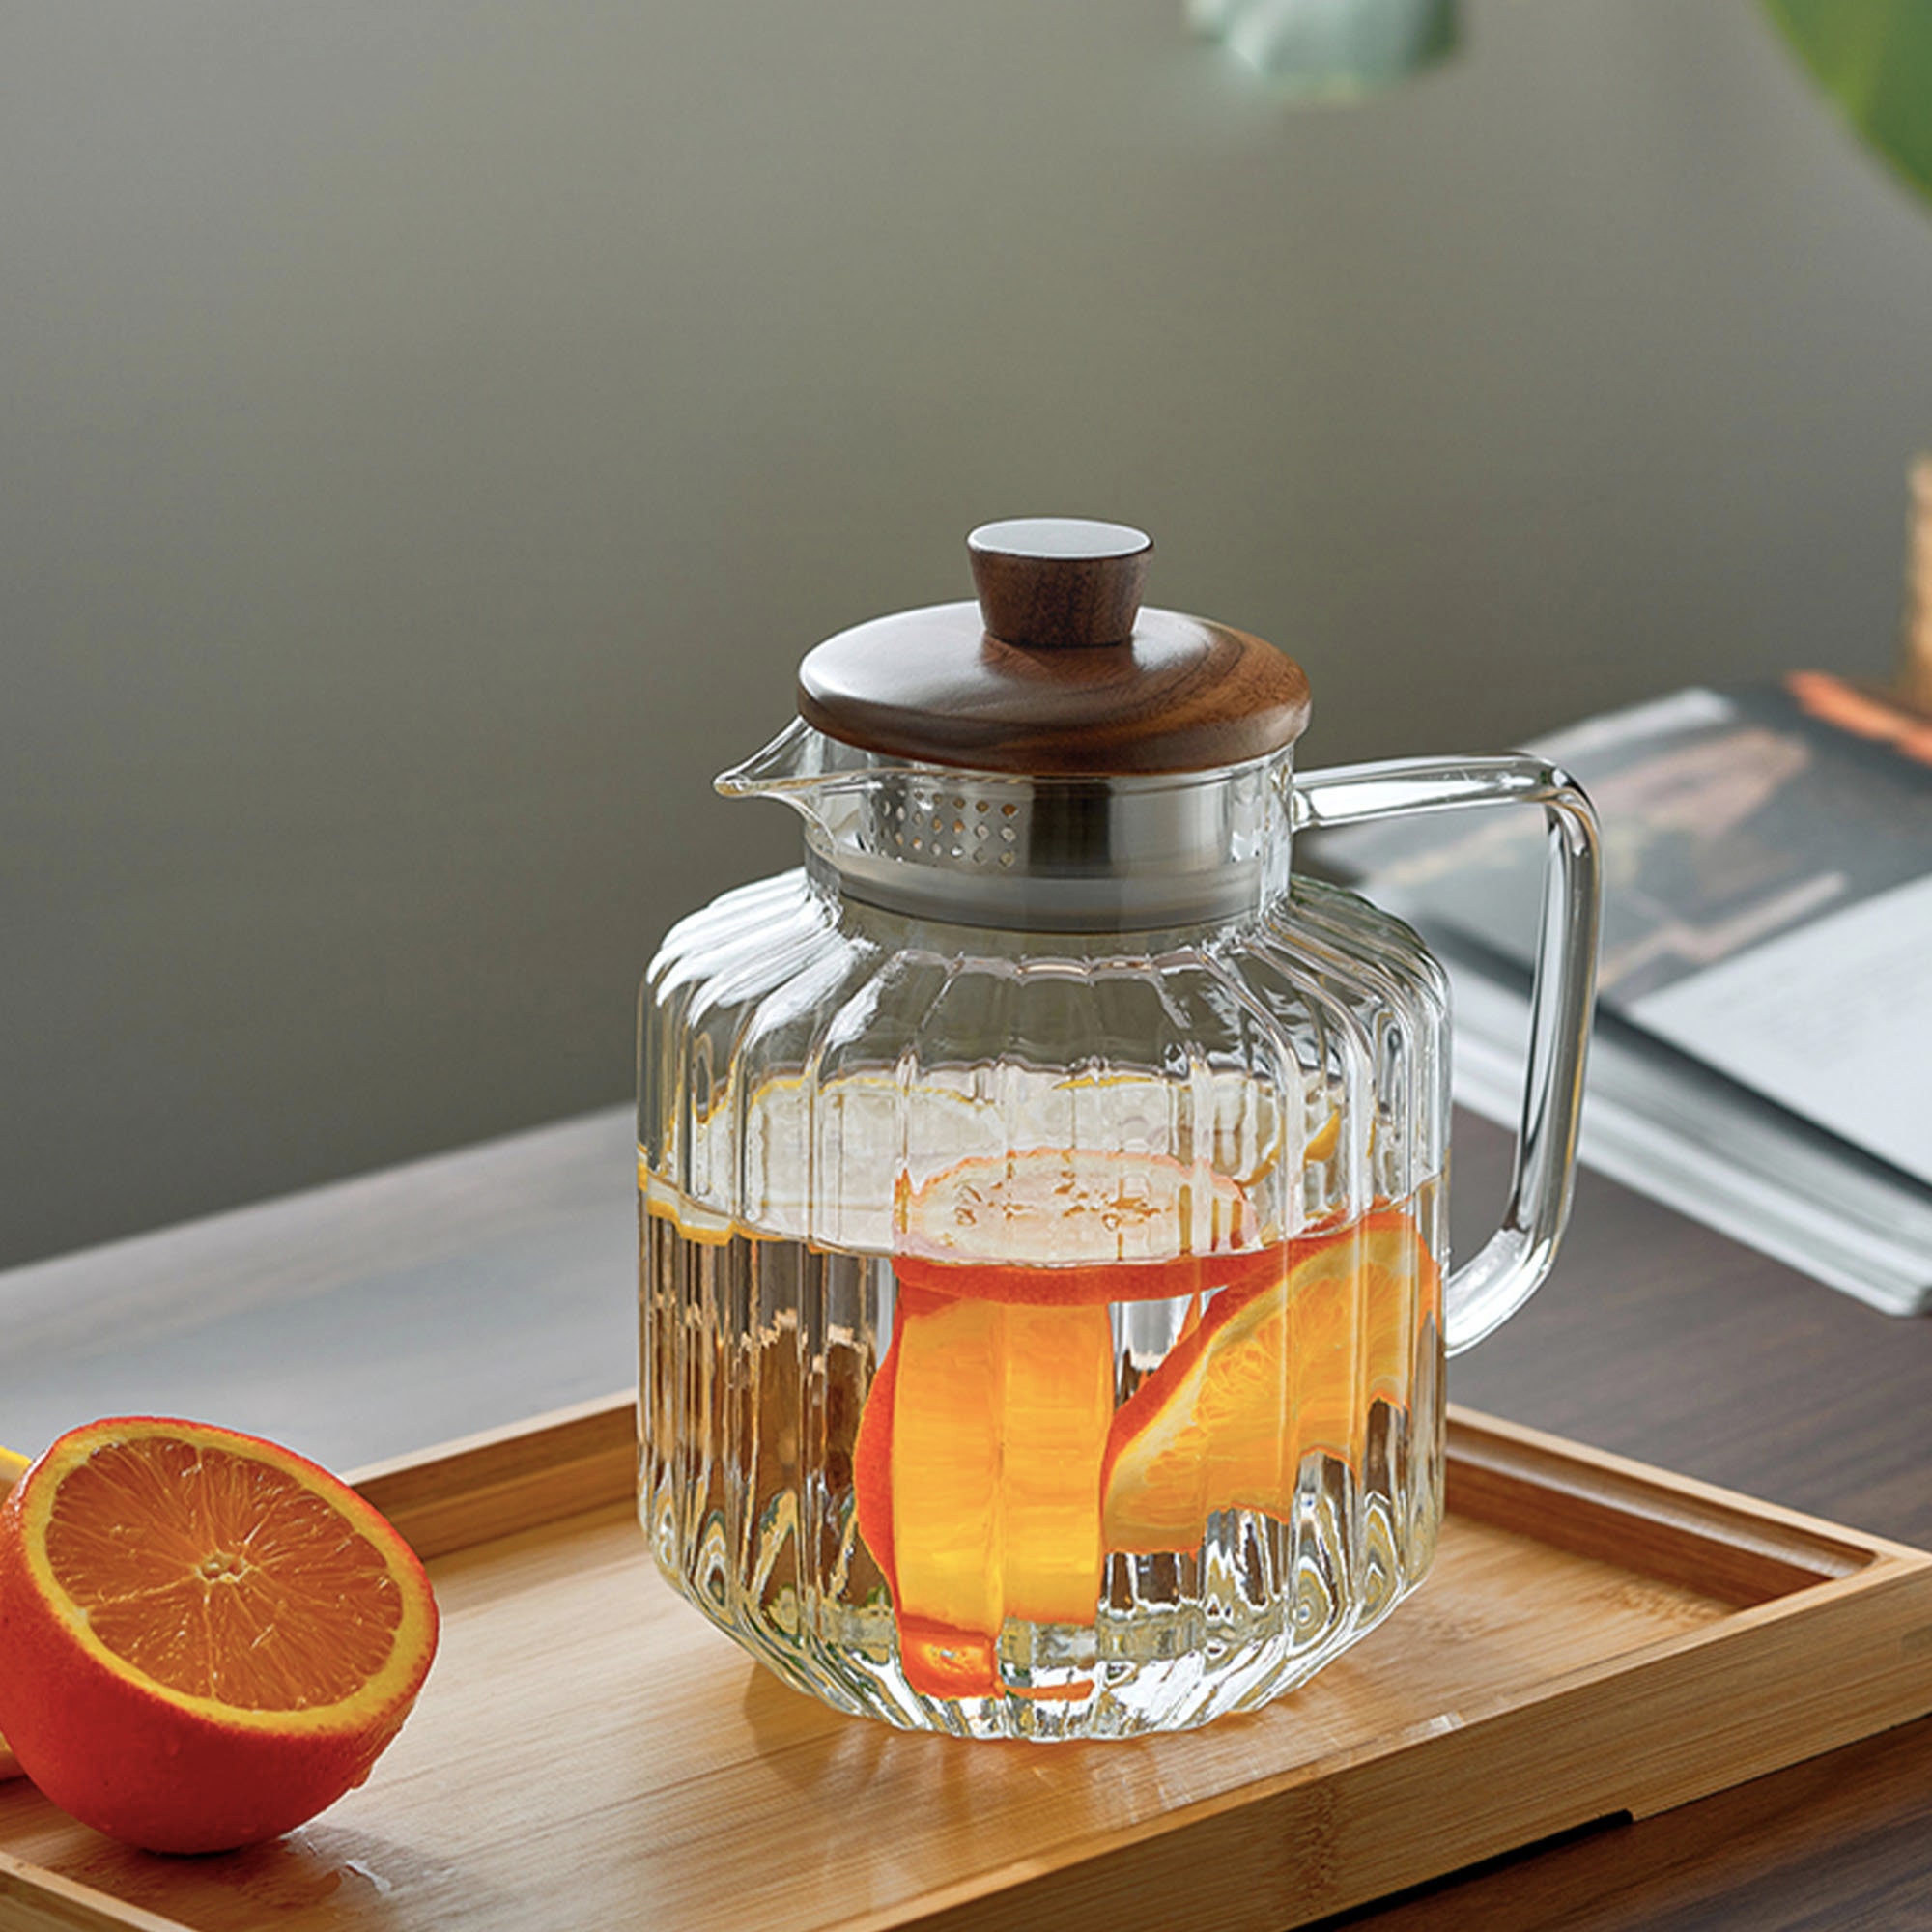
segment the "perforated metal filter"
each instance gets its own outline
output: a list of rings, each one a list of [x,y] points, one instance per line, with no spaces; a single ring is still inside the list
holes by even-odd
[[[716,781],[726,796],[775,796],[805,817],[809,851],[841,892],[861,901],[921,918],[1024,931],[1147,930],[1236,916],[1287,888],[1292,754],[1288,750],[1223,770],[1101,777],[1007,775],[880,758],[796,722],[761,752]]]
[[[974,871],[1009,870],[1025,863],[1035,817],[1032,786],[970,784],[955,773],[942,779],[909,772],[881,776],[880,791],[870,799],[864,838],[868,851],[905,863]]]
[[[1230,916],[1259,901],[1264,869],[1287,866],[1287,753],[1226,772],[1128,778],[1022,778],[882,763],[829,786],[814,800],[792,796],[812,826],[812,847],[835,867],[842,890],[863,900],[915,916],[1026,930],[1101,930],[1144,928]]]

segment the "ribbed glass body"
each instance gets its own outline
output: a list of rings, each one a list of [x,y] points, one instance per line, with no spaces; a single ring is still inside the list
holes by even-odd
[[[726,895],[672,930],[647,977],[640,1005],[641,1518],[665,1576],[788,1683],[891,1723],[981,1737],[1096,1738],[1191,1726],[1288,1690],[1383,1616],[1429,1566],[1441,1511],[1443,1181],[1448,1122],[1445,980],[1412,932],[1350,894],[1280,874],[1242,914],[1155,933],[1021,932],[928,920],[852,899],[828,860]]]

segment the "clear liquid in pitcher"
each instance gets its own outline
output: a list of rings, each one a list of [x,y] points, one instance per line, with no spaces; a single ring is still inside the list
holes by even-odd
[[[662,1570],[687,1597],[785,1679],[842,1709],[910,1727],[1049,1741],[1186,1727],[1264,1702],[1306,1677],[1387,1612],[1429,1566],[1441,1511],[1439,1203],[1436,1185],[1272,1245],[1245,1245],[1238,1216],[1220,1217],[1218,1245],[1176,1258],[1136,1254],[1135,1226],[1162,1219],[1161,1173],[1123,1177],[1120,1160],[1046,1151],[954,1168],[937,1194],[901,1212],[896,1254],[850,1251],[723,1224],[646,1175],[640,1285],[643,1434],[639,1510]],[[1004,1260],[1013,1248],[1052,1264]]]

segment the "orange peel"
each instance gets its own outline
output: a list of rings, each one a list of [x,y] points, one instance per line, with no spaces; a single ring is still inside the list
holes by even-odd
[[[317,1464],[267,1441],[202,1424],[145,1417],[99,1421],[64,1435],[14,1486],[0,1511],[0,1725],[27,1775],[52,1802],[104,1833],[148,1850],[204,1853],[272,1837],[303,1822],[365,1777],[411,1710],[434,1658],[439,1623],[432,1590],[415,1553],[375,1508]]]

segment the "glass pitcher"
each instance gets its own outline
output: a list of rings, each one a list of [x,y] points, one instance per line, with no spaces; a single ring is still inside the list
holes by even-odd
[[[717,784],[726,795],[781,798],[805,819],[804,867],[724,895],[669,932],[640,996],[640,1516],[664,1576],[786,1683],[892,1724],[976,1737],[1116,1738],[1192,1726],[1281,1694],[1382,1619],[1428,1570],[1443,1507],[1443,1360],[1500,1323],[1546,1276],[1567,1213],[1596,959],[1597,837],[1589,802],[1566,775],[1525,755],[1391,762],[1293,777],[1308,686],[1293,661],[1242,632],[1138,605],[1150,542],[1121,526],[1041,519],[983,526],[967,540],[980,600],[899,613],[840,633],[803,661],[797,722]],[[1449,1038],[1446,979],[1412,931],[1354,895],[1291,872],[1296,831],[1506,800],[1545,812],[1550,861],[1516,1176],[1503,1224],[1472,1261],[1446,1273]]]

